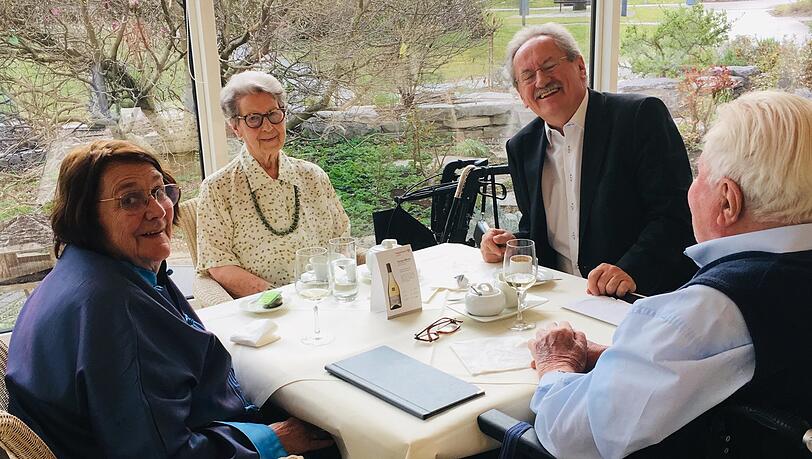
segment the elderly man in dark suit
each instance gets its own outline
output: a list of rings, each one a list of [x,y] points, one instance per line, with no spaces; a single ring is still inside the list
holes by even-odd
[[[691,277],[697,268],[682,252],[694,242],[686,192],[693,178],[682,138],[662,101],[653,97],[595,92],[587,88],[585,63],[573,37],[561,26],[549,23],[520,30],[509,44],[507,70],[523,102],[539,116],[507,142],[508,159],[517,202],[522,216],[517,234],[497,229],[490,230],[482,239],[481,250],[486,262],[501,262],[505,242],[517,236],[535,240],[540,264],[577,275],[588,276],[588,291],[593,294],[622,296],[630,292],[653,294],[673,290]]]

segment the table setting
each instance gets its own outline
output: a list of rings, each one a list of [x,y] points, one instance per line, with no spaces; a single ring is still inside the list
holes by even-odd
[[[530,273],[534,282],[525,288],[522,315],[525,323],[541,326],[566,319],[600,342],[611,343],[612,326],[561,308],[586,296],[584,279],[547,269],[520,257],[509,264],[483,262],[477,249],[459,244],[443,244],[413,253],[419,274],[421,309],[389,320],[385,311],[371,311],[369,284],[360,281],[354,262],[331,267],[347,281],[355,274],[356,289],[354,298],[337,298],[333,291],[335,271],[331,271],[330,262],[341,258],[325,246],[326,252],[308,252],[294,283],[274,290],[281,294],[282,304],[269,309],[257,305],[258,294],[199,311],[202,321],[230,350],[236,375],[248,396],[259,405],[269,398],[299,418],[317,424],[335,436],[344,457],[460,457],[486,450],[494,445],[476,427],[476,415],[495,407],[522,419],[530,419],[528,404],[539,379],[529,367],[530,355],[525,344],[535,330],[511,331],[519,310],[511,307],[521,296],[510,290],[505,274]],[[383,345],[483,389],[485,395],[467,402],[422,421],[327,373],[324,368],[330,364],[370,350]],[[232,342],[231,336],[245,333],[252,323],[264,320],[272,322],[271,341],[259,347]],[[326,282],[326,287],[317,299],[302,294],[297,282]],[[303,341],[319,332],[324,344],[313,345]]]

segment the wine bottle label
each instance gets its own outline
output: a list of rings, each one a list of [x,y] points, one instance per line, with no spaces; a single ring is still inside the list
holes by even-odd
[[[414,261],[414,257],[409,246],[403,246],[381,251],[374,254],[377,270],[373,273],[372,286],[372,291],[370,296],[371,310],[386,311],[386,319],[392,319],[411,312],[422,310],[421,292],[418,277],[418,273]]]
[[[388,295],[390,310],[392,310],[400,308],[402,301],[400,293],[400,289],[398,284],[394,276],[390,270],[388,281]],[[390,264],[387,264],[388,269]]]

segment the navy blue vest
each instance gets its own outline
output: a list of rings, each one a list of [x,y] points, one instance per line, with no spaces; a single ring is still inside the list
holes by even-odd
[[[779,254],[760,252],[744,252],[726,256],[703,267],[683,288],[692,285],[704,285],[719,290],[730,298],[741,311],[754,345],[756,365],[753,379],[720,405],[710,410],[658,444],[635,453],[632,457],[683,458],[696,458],[721,456],[739,458],[762,457],[790,457],[790,451],[782,452],[775,449],[785,442],[776,441],[766,429],[722,417],[721,407],[726,404],[749,404],[761,407],[780,409],[812,422],[812,323],[812,251]]]

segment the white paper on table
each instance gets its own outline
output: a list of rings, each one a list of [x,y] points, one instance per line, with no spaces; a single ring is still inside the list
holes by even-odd
[[[530,368],[531,355],[527,346],[527,337],[512,336],[508,337],[485,338],[454,342],[450,346],[459,358],[468,372],[473,376],[488,373]]]
[[[618,326],[627,314],[631,307],[631,304],[621,300],[610,297],[602,296],[590,296],[586,298],[567,305],[562,306],[563,308]]]

